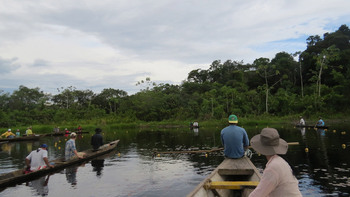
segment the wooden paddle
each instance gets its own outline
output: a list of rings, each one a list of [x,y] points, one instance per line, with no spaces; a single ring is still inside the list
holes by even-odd
[[[192,150],[178,151],[168,151],[162,152],[154,151],[155,154],[173,154],[178,153],[176,154],[183,153],[207,153],[219,151],[224,150],[224,148],[214,148],[216,149],[204,150],[196,150],[190,151]],[[288,145],[299,145],[299,142],[289,142]],[[248,146],[248,148],[253,148],[250,146]]]

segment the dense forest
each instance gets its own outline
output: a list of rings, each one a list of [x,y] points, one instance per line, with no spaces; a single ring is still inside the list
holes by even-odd
[[[141,121],[186,120],[205,120],[226,118],[231,112],[241,116],[257,116],[267,114],[279,116],[298,114],[307,116],[317,113],[347,113],[350,108],[350,54],[350,31],[347,25],[341,25],[337,31],[323,34],[323,38],[317,35],[308,37],[306,41],[307,47],[305,51],[289,54],[285,52],[278,52],[272,60],[262,57],[257,59],[251,64],[229,60],[222,62],[218,60],[213,61],[208,70],[197,69],[191,71],[181,85],[163,84],[156,84],[149,78],[139,82],[144,88],[135,94],[129,95],[123,90],[108,88],[97,94],[90,90],[78,90],[74,86],[58,88],[59,93],[55,95],[46,94],[38,88],[29,88],[25,86],[21,86],[10,94],[0,90],[0,127],[6,127],[18,125],[49,124],[71,121],[101,119],[106,118],[120,122]]]

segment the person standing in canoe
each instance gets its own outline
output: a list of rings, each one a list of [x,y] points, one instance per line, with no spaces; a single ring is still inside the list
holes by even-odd
[[[78,157],[78,158],[82,159],[84,155],[80,153],[77,152],[75,142],[77,134],[74,132],[73,131],[70,135],[70,140],[67,141],[65,145],[65,160],[67,161],[74,158]]]
[[[102,130],[100,128],[96,128],[95,130],[95,134],[91,137],[91,144],[93,147],[94,151],[96,151],[100,148],[99,147],[103,145],[103,138],[101,134]]]
[[[301,115],[300,118],[299,125],[301,126],[305,126],[305,121]]]
[[[244,128],[237,126],[238,122],[238,119],[236,115],[230,115],[228,119],[229,124],[230,125],[221,130],[221,140],[224,147],[224,153],[225,157],[234,159],[243,157],[249,145],[249,141],[248,136]]]
[[[48,154],[47,147],[49,147],[45,144],[42,144],[38,149],[33,151],[27,156],[25,160],[27,168],[26,173],[33,171],[35,171],[48,167],[55,167],[49,163],[48,158]]]
[[[301,193],[298,187],[298,181],[295,176],[296,173],[293,167],[284,159],[280,155],[286,154],[288,149],[288,145],[286,141],[280,138],[279,134],[277,130],[273,128],[264,128],[259,135],[254,136],[251,140],[251,145],[254,150],[263,155],[265,155],[268,161],[265,168],[261,179],[258,185],[248,197],[266,197],[264,196],[275,197],[285,196],[292,197],[302,197]]]
[[[316,126],[325,126],[325,124],[321,117],[319,117],[319,119],[317,123],[316,122]]]
[[[14,138],[16,135],[13,133],[12,133],[11,129],[8,129],[8,130],[0,136],[3,137],[4,136],[6,138]]]

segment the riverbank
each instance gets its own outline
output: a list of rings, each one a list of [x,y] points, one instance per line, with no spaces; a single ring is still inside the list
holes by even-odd
[[[199,122],[200,127],[224,127],[227,123],[227,118],[223,118],[219,120],[214,119],[208,120],[166,120],[158,122],[154,121],[150,122],[138,121],[139,120],[123,122],[122,120],[116,120],[112,118],[108,119],[104,118],[103,119],[99,119],[75,122],[64,122],[60,124],[39,125],[17,126],[10,127],[14,133],[18,129],[20,129],[22,135],[28,127],[31,126],[34,133],[48,133],[53,132],[53,130],[57,125],[62,132],[66,127],[70,131],[75,131],[80,124],[82,126],[84,131],[94,132],[97,127],[108,130],[116,129],[139,128],[189,128],[191,122],[195,121]],[[238,117],[240,126],[248,127],[252,126],[267,127],[274,127],[284,125],[295,125],[298,123],[300,115],[291,115],[282,117],[270,115],[262,115],[260,116],[254,116]],[[329,114],[322,117],[325,122],[327,126],[339,124],[350,124],[350,114]],[[320,114],[316,114],[311,117],[304,117],[306,123],[312,125],[316,123]],[[5,132],[9,128],[0,128],[1,133]]]

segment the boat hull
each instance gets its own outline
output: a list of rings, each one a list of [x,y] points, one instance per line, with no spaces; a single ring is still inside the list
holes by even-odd
[[[259,172],[249,158],[244,157],[239,159],[230,159],[226,158],[217,168],[196,187],[191,193],[186,196],[189,197],[208,197],[221,196],[225,197],[236,196],[244,196],[242,197],[248,196],[254,190],[255,186],[244,186],[239,189],[212,189],[207,185],[215,182],[218,183],[224,182],[222,183],[237,183],[238,181],[249,182],[254,182],[256,183],[260,181],[261,177]]]
[[[308,125],[296,125],[296,127],[303,128],[313,128],[324,129],[328,129],[328,126],[322,126]]]
[[[22,141],[26,141],[35,140],[39,140],[40,136],[39,135],[35,135],[33,136],[17,137],[12,138],[8,138],[0,139],[0,142],[4,142],[9,141],[7,142]]]

